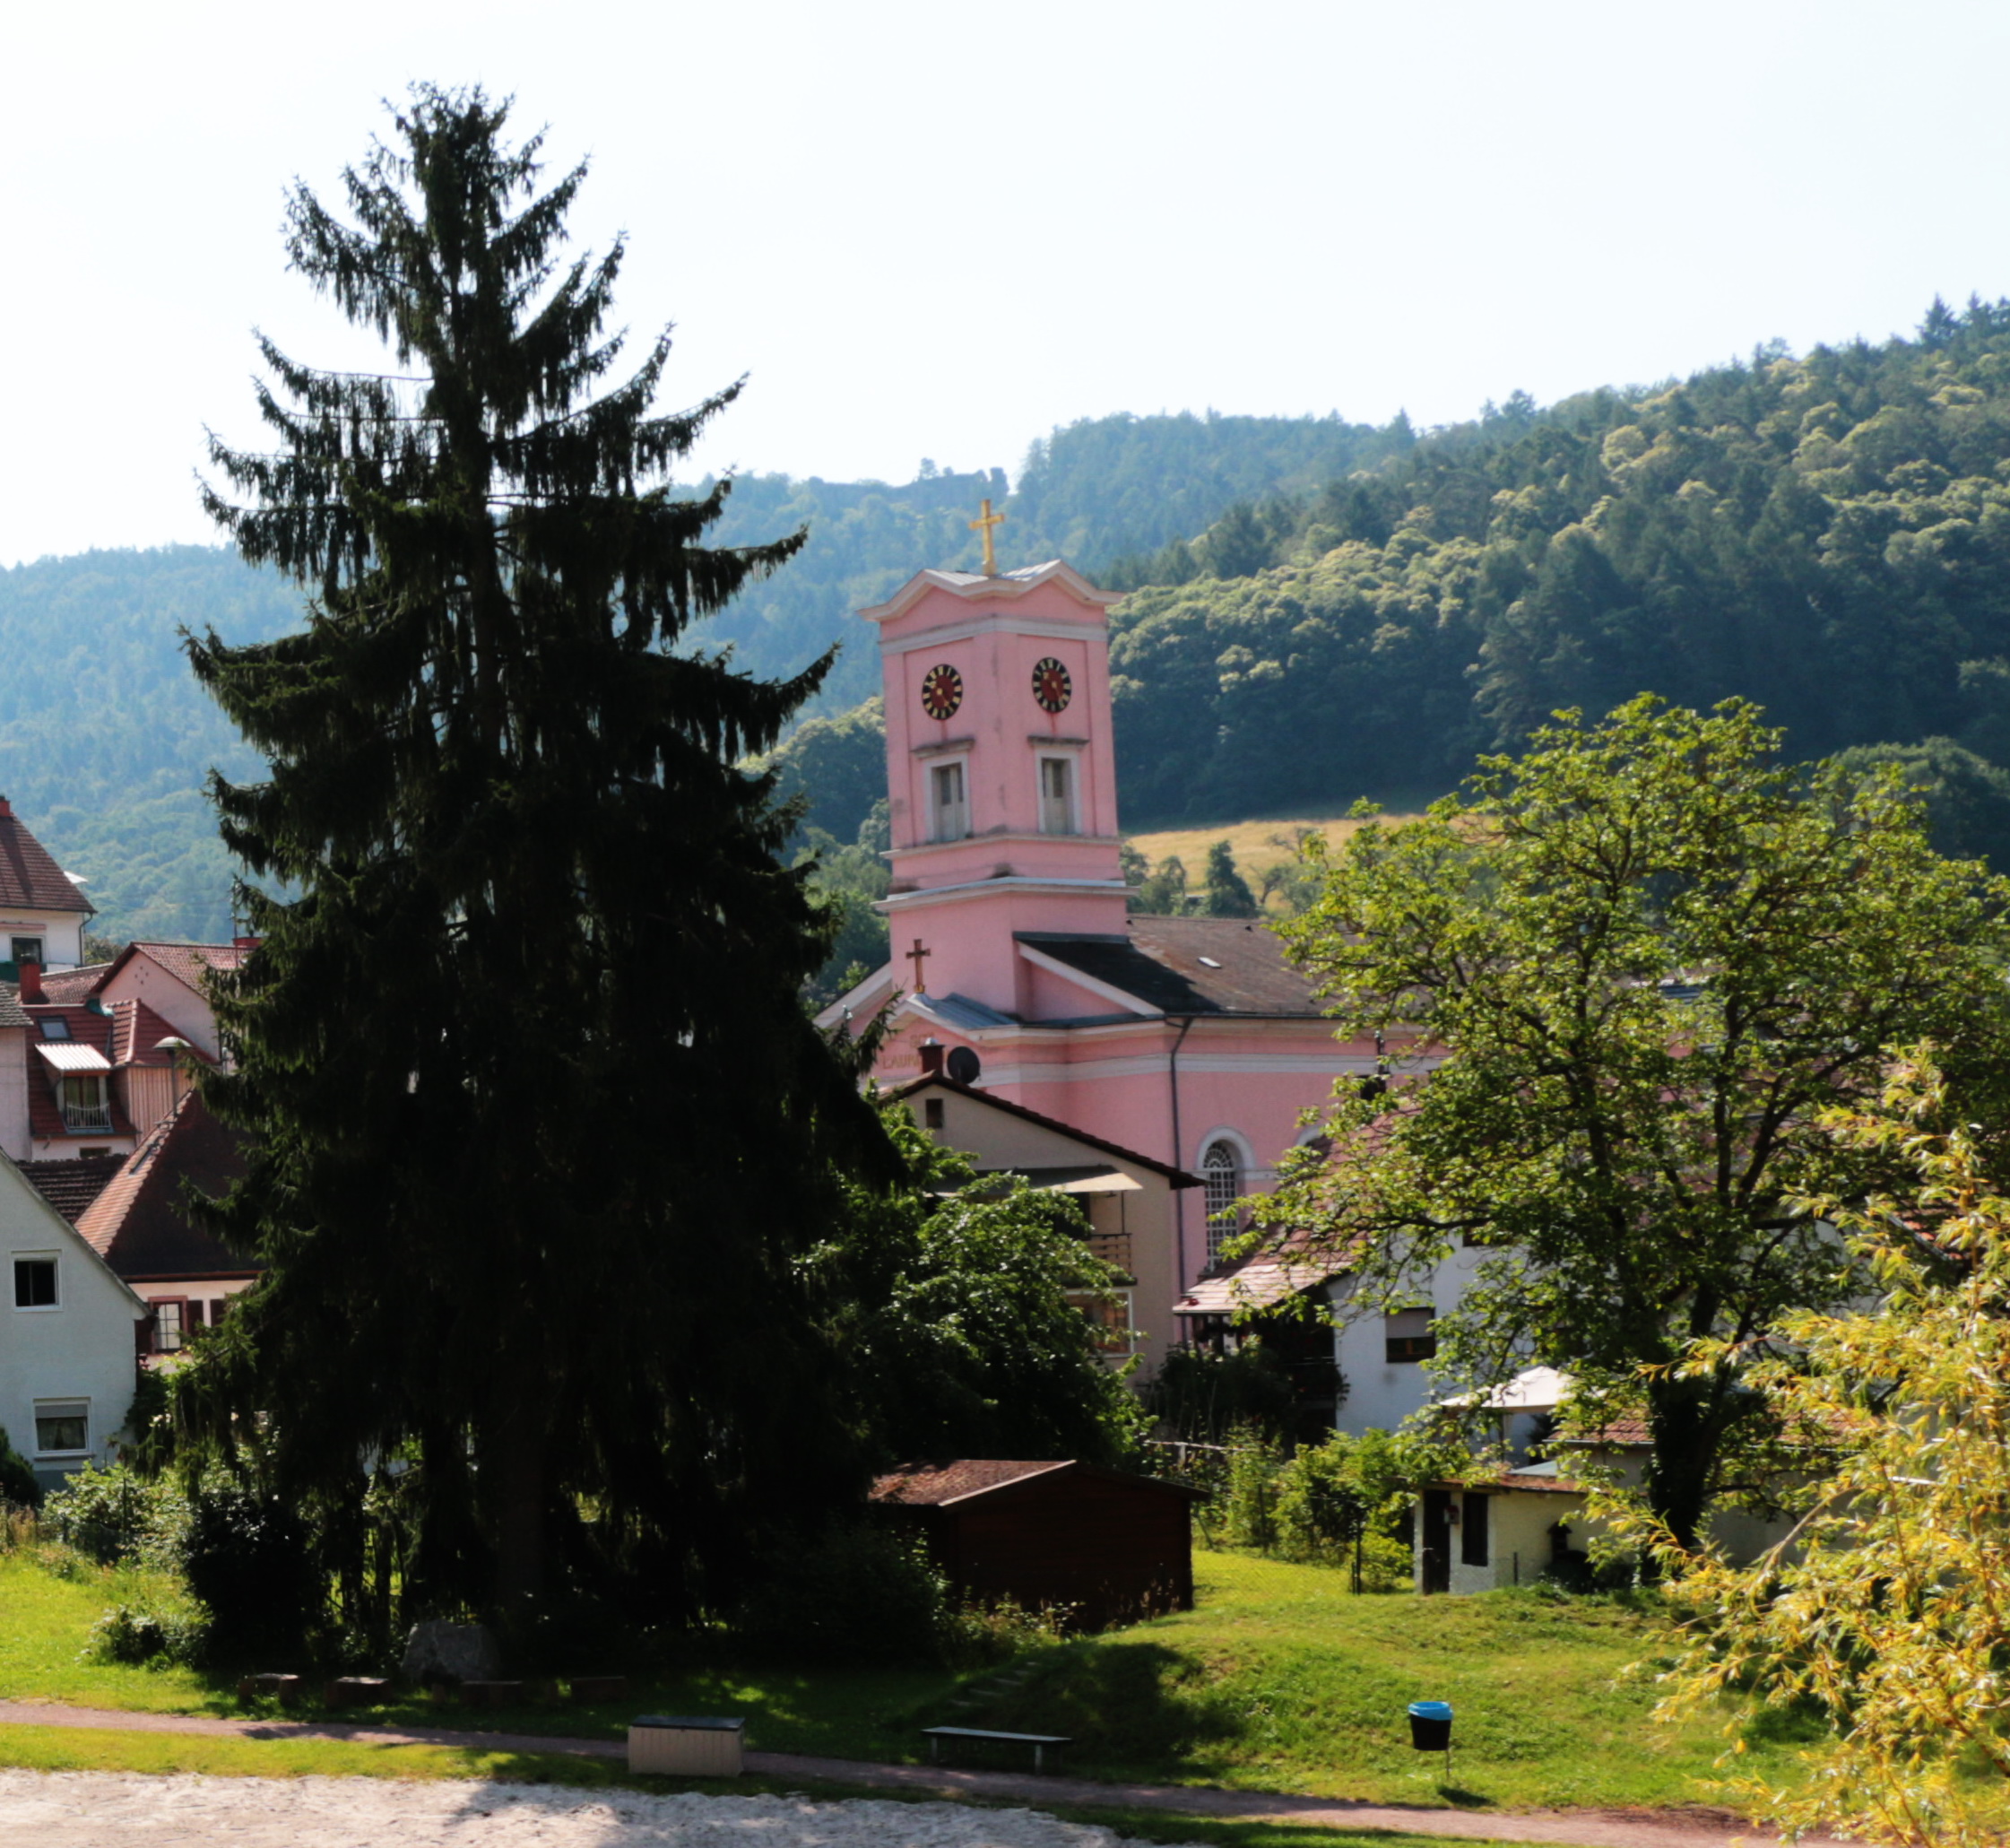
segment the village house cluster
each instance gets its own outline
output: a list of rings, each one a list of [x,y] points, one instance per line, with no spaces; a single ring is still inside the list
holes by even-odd
[[[1383,1047],[1338,1042],[1311,985],[1260,921],[1131,915],[1120,863],[1106,611],[1115,600],[1059,560],[1005,574],[922,570],[888,602],[861,612],[877,629],[885,696],[894,956],[827,1011],[827,1027],[891,1014],[874,1077],[930,1133],[972,1156],[977,1169],[1069,1194],[1086,1213],[1093,1248],[1122,1275],[1115,1303],[1084,1301],[1113,1359],[1136,1358],[1148,1379],[1175,1344],[1234,1342],[1239,1315],[1305,1293],[1338,1315],[1271,1318],[1265,1336],[1293,1370],[1302,1427],[1394,1428],[1430,1399],[1434,1317],[1457,1301],[1475,1258],[1459,1253],[1392,1312],[1346,1315],[1347,1276],[1274,1253],[1231,1261],[1224,1245],[1336,1085],[1381,1081]],[[115,1453],[139,1365],[169,1366],[256,1276],[189,1221],[185,1191],[219,1192],[241,1167],[234,1141],[193,1094],[194,1072],[222,1055],[206,985],[256,946],[134,942],[108,962],[82,961],[90,902],[2,802],[0,808],[0,1212],[14,1293],[0,1354],[0,1427],[46,1480]],[[1539,1570],[1537,1541],[1582,1500],[1554,1467],[1516,1471],[1489,1488],[1435,1489],[1419,1504],[1422,1588],[1473,1590]],[[1532,1379],[1509,1390],[1550,1399],[1499,1407],[1511,1441],[1560,1395]]]
[[[2,798],[0,802],[0,1245],[6,1256],[7,1322],[0,1344],[0,1429],[48,1487],[85,1462],[109,1461],[124,1432],[139,1366],[170,1364],[196,1331],[218,1322],[256,1274],[188,1220],[184,1186],[218,1193],[240,1168],[234,1140],[204,1110],[191,1089],[195,1071],[221,1056],[216,1023],[205,985],[210,971],[237,967],[252,945],[133,942],[109,961],[84,962],[84,931],[94,907]]]

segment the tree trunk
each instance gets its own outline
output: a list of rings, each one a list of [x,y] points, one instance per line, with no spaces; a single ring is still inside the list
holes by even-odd
[[[518,1408],[497,1421],[483,1464],[490,1481],[489,1499],[495,1551],[495,1590],[497,1610],[505,1617],[515,1616],[541,1593],[544,1584],[547,1488],[547,1437],[541,1423],[529,1410]]]
[[[1701,1536],[1708,1497],[1708,1486],[1720,1435],[1711,1414],[1709,1383],[1686,1380],[1650,1385],[1649,1398],[1650,1426],[1653,1447],[1648,1465],[1646,1488],[1650,1505],[1685,1550],[1694,1550]]]

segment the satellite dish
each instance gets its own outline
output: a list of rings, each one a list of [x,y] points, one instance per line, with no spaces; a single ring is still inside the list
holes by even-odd
[[[980,1057],[974,1049],[965,1045],[957,1045],[949,1052],[946,1062],[946,1075],[955,1082],[966,1085],[973,1084],[981,1073],[982,1066]]]

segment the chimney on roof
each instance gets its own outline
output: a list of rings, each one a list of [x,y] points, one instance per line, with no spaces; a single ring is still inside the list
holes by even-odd
[[[13,812],[10,802],[4,795],[0,795],[0,819],[12,819]]]
[[[38,1004],[46,1002],[46,995],[41,984],[41,972],[39,965],[36,961],[24,959],[18,964],[20,1000],[25,1004]]]
[[[919,1049],[922,1071],[926,1075],[940,1076],[943,1068],[944,1048],[940,1043],[931,1037],[923,1042]]]
[[[256,950],[262,944],[262,938],[255,935],[238,935],[233,938],[232,946],[235,950],[245,952]]]

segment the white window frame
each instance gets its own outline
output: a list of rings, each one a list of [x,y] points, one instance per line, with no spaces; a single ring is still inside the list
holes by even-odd
[[[923,771],[927,779],[929,836],[931,843],[947,843],[968,838],[973,831],[971,819],[971,782],[968,756],[960,754],[929,760]],[[944,826],[949,806],[940,800],[938,779],[953,769],[960,787],[961,828],[952,832]]]
[[[1039,833],[1053,836],[1073,836],[1081,834],[1081,808],[1079,752],[1070,750],[1043,749],[1035,753],[1037,812]],[[1048,826],[1047,765],[1055,762],[1064,767],[1066,779],[1065,827],[1057,829]]]
[[[35,1429],[34,1456],[38,1460],[60,1461],[86,1458],[91,1455],[91,1401],[87,1397],[74,1397],[35,1401],[32,1409]],[[46,1447],[42,1441],[42,1425],[45,1419],[53,1420],[59,1417],[75,1419],[82,1425],[82,1442],[75,1447]]]
[[[55,1250],[22,1250],[11,1253],[10,1278],[7,1287],[10,1292],[9,1300],[17,1313],[43,1314],[60,1311],[64,1306],[64,1280],[60,1253]],[[19,1278],[17,1267],[24,1263],[43,1263],[50,1265],[55,1280],[55,1300],[47,1304],[23,1304],[19,1301]]]
[[[1230,1126],[1216,1126],[1200,1140],[1193,1171],[1202,1178],[1203,1228],[1208,1265],[1218,1262],[1222,1244],[1246,1230],[1241,1207],[1236,1208],[1235,1219],[1216,1219],[1217,1212],[1226,1215],[1229,1209],[1209,1207],[1208,1156],[1218,1146],[1226,1146],[1235,1158],[1230,1170],[1237,1202],[1246,1199],[1252,1191],[1251,1183],[1258,1172],[1248,1139]]]

